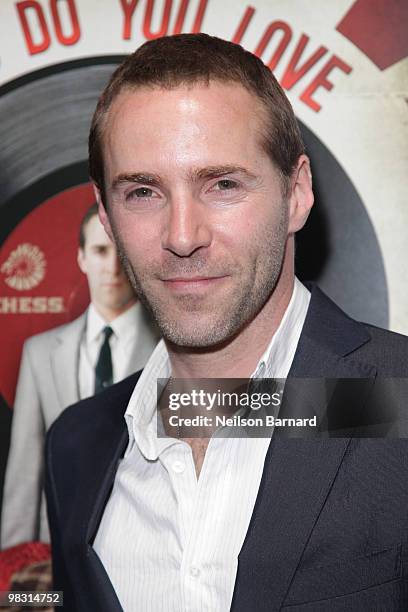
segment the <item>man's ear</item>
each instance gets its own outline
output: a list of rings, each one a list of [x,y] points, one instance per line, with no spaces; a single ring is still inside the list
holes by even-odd
[[[81,247],[79,247],[77,253],[77,262],[79,267],[81,271],[85,274],[87,273],[85,256],[84,251]]]
[[[288,234],[294,234],[304,226],[314,202],[314,197],[312,189],[312,177],[309,158],[304,154],[299,157],[296,168],[292,174],[291,183],[291,189],[289,199],[289,219]]]
[[[93,188],[96,201],[98,205],[98,215],[99,219],[105,230],[105,231],[112,242],[114,242],[112,229],[111,227],[109,218],[107,214],[105,206],[103,202],[100,190],[95,183],[93,184]]]

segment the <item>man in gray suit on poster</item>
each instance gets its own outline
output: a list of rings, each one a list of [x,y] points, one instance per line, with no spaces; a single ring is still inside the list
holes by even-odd
[[[50,541],[42,483],[43,479],[43,450],[45,434],[52,423],[67,406],[93,394],[112,383],[120,380],[143,367],[157,342],[158,336],[146,312],[136,297],[120,265],[115,248],[107,236],[97,216],[97,205],[92,205],[81,222],[77,263],[88,280],[91,302],[85,313],[72,322],[28,339],[24,346],[14,406],[10,450],[6,472],[1,525],[1,549],[23,542],[35,540]]]

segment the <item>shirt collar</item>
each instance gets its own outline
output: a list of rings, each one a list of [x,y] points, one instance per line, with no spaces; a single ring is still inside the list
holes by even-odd
[[[150,460],[155,460],[163,449],[177,441],[170,438],[158,438],[157,433],[157,389],[158,379],[168,379],[171,374],[170,361],[163,338],[157,345],[149,359],[138,381],[130,399],[125,415],[129,436],[128,455],[135,440],[143,455]],[[289,372],[305,320],[310,300],[310,292],[295,278],[294,286],[291,299],[279,326],[272,338],[268,347],[260,359],[252,377],[259,378],[286,378]]]
[[[138,319],[140,318],[142,309],[140,302],[137,302],[109,323],[109,325],[112,329],[116,337],[117,337],[121,340],[126,340],[135,335],[138,325]]]
[[[110,326],[117,338],[125,341],[136,333],[137,325],[137,321],[140,315],[141,310],[141,306],[139,302],[133,305],[120,315],[108,323],[104,319],[99,313],[92,302],[89,306],[87,314],[86,333],[86,342],[89,344],[98,339],[103,329],[108,325]]]
[[[148,459],[155,460],[162,448],[169,445],[169,438],[157,438],[157,388],[159,379],[168,379],[171,373],[170,362],[166,346],[162,338],[154,350],[142,372],[130,399],[125,416],[130,441],[127,452],[129,452],[134,441],[136,441],[142,454]]]
[[[88,308],[86,326],[86,341],[88,345],[98,338],[105,326],[106,328],[107,323],[99,313],[96,309],[94,305],[91,303]]]
[[[308,289],[295,277],[293,290],[291,298],[283,317],[265,352],[260,359],[256,368],[251,377],[252,378],[286,378],[289,372],[299,340],[309,305],[311,295]]]

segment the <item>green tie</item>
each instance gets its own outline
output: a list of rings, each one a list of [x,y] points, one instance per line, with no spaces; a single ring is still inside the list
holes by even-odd
[[[113,334],[113,330],[108,325],[103,329],[104,339],[95,368],[95,394],[100,392],[107,387],[112,384],[113,380],[112,360],[109,340],[111,335]]]

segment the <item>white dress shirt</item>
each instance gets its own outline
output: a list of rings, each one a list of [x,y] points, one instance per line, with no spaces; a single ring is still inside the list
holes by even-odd
[[[225,612],[230,609],[237,570],[238,556],[249,525],[258,491],[270,438],[223,438],[214,436],[210,439],[200,475],[197,480],[191,447],[179,438],[157,438],[156,417],[157,379],[170,377],[170,364],[165,345],[161,340],[148,362],[133,392],[125,416],[129,434],[129,443],[124,457],[119,465],[111,495],[104,512],[94,543],[94,548],[105,568],[125,612]],[[291,300],[279,326],[254,373],[254,377],[286,378],[294,356],[306,315],[310,299],[309,291],[296,279]]]
[[[119,382],[133,371],[131,361],[135,345],[139,341],[144,340],[149,343],[148,349],[152,350],[154,346],[150,338],[139,338],[140,334],[146,334],[142,305],[138,302],[123,313],[108,323],[100,315],[92,303],[88,307],[86,324],[79,351],[79,390],[81,399],[94,395],[95,381],[95,368],[104,338],[103,329],[109,324],[113,332],[109,340],[111,351],[113,375],[113,382]]]

